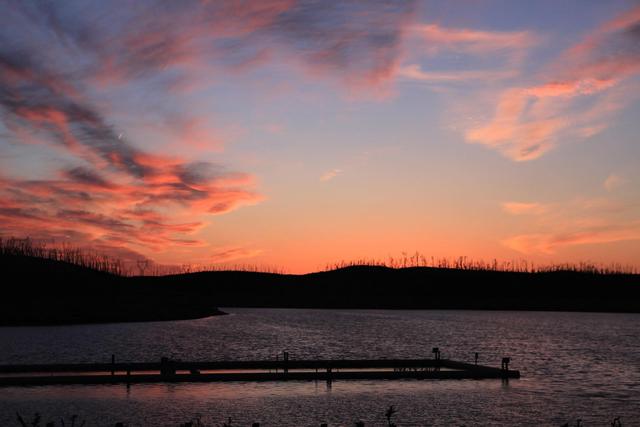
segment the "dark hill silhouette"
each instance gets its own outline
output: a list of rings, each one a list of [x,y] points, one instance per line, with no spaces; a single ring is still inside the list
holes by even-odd
[[[412,267],[396,269],[376,266],[355,266],[330,271],[299,275],[241,272],[207,272],[158,277],[132,277],[133,282],[160,283],[171,286],[191,287],[214,298],[220,306],[330,308],[446,309],[478,309],[640,312],[640,276],[623,274],[606,275],[565,271],[538,273],[444,269],[428,267]]]
[[[576,271],[528,272],[514,272],[423,267],[391,268],[376,266],[353,266],[330,271],[299,275],[236,271],[217,271],[161,276],[125,277],[59,261],[16,255],[0,255],[0,267],[11,280],[4,280],[2,287],[3,297],[0,301],[0,324],[44,324],[161,320],[196,318],[220,313],[215,307],[376,308],[397,309],[555,310],[570,311],[640,312],[640,274],[600,274]]]
[[[205,300],[197,298],[191,292],[183,292],[175,286],[157,286],[133,281],[125,277],[61,261],[17,255],[0,255],[0,268],[5,278],[2,282],[0,304],[0,325],[128,322],[137,321],[170,320],[196,318],[222,314],[210,299]]]

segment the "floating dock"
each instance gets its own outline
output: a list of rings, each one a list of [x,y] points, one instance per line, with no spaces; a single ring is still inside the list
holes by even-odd
[[[290,360],[286,351],[282,360],[189,362],[179,361],[162,358],[160,362],[146,363],[114,363],[100,363],[64,364],[0,365],[0,386],[23,386],[77,384],[125,384],[148,383],[205,382],[240,381],[310,381],[361,380],[430,379],[503,379],[520,378],[520,371],[508,369],[509,359],[504,357],[501,368],[461,362],[439,358],[439,351],[433,359],[371,359],[305,360]]]

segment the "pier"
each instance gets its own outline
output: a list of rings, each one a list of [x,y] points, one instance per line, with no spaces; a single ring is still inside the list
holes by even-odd
[[[116,363],[114,356],[111,363],[0,365],[0,387],[73,384],[119,384],[240,381],[308,381],[425,379],[520,379],[519,371],[509,369],[509,358],[503,358],[501,368],[492,367],[440,358],[440,351],[434,351],[435,358],[425,359],[358,359],[302,360],[290,359],[286,351],[282,360],[188,362],[162,358],[160,362],[126,363]]]

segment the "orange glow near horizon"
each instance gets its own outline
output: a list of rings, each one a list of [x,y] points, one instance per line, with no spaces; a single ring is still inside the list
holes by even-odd
[[[173,7],[142,2],[138,7],[116,12],[110,3],[52,5],[52,11],[10,6],[0,20],[0,33],[13,44],[0,54],[0,237],[21,237],[100,252],[134,263],[144,258],[161,265],[263,266],[297,274],[316,271],[343,261],[404,259],[418,252],[427,259],[524,260],[538,264],[587,263],[640,267],[640,150],[638,126],[640,83],[640,7],[623,0],[585,4],[569,13],[554,13],[564,6],[548,0],[533,5],[476,3],[434,5],[416,0],[396,2],[330,2],[310,14],[304,2],[269,0],[257,3],[205,2]]]

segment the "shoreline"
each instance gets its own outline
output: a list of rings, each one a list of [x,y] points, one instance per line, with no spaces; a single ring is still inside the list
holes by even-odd
[[[35,321],[27,323],[17,323],[0,322],[0,328],[5,327],[56,327],[71,326],[94,325],[123,324],[161,322],[170,322],[181,321],[198,320],[212,317],[225,316],[230,314],[226,312],[218,309],[216,309],[210,313],[206,313],[190,316],[158,318],[151,318],[124,320],[104,320],[71,322],[67,321],[41,322]]]

